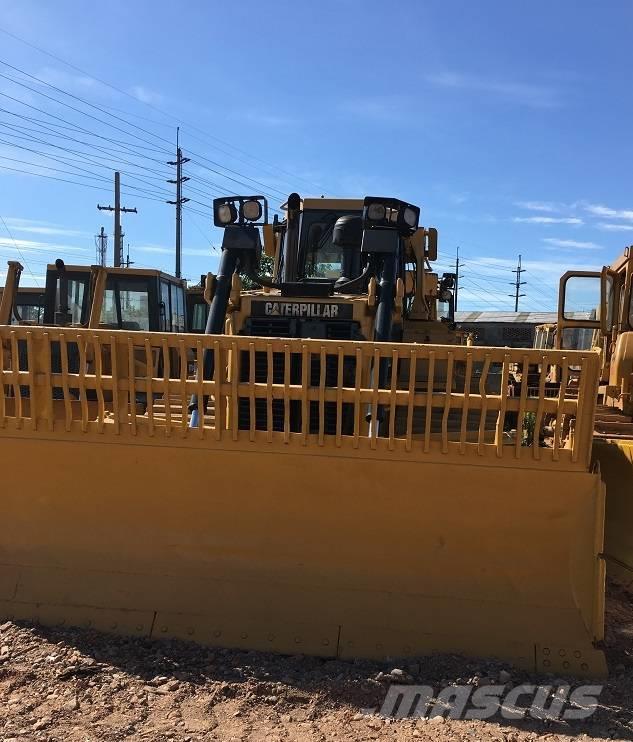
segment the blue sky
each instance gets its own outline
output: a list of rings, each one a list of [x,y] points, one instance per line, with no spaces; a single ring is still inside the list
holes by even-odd
[[[522,309],[554,309],[559,274],[570,267],[597,268],[612,261],[633,238],[633,199],[630,188],[633,142],[630,132],[633,108],[629,43],[633,25],[633,6],[630,2],[483,3],[439,1],[384,3],[354,0],[228,4],[198,0],[177,7],[162,0],[118,1],[100,7],[69,0],[0,0],[0,27],[74,66],[70,67],[0,32],[0,205],[11,238],[0,221],[0,261],[16,257],[26,262],[25,283],[41,282],[46,262],[60,256],[70,262],[94,263],[94,236],[102,224],[112,234],[111,216],[97,212],[96,203],[112,203],[111,172],[121,169],[126,206],[137,206],[139,214],[125,217],[126,242],[136,263],[173,270],[174,216],[165,179],[174,175],[163,162],[174,157],[175,125],[180,122],[183,153],[191,157],[185,194],[193,199],[185,216],[183,272],[191,280],[217,265],[219,234],[212,228],[209,204],[215,193],[266,191],[276,207],[292,189],[304,195],[394,195],[422,206],[422,222],[440,230],[440,269],[449,269],[458,245],[465,264],[459,309],[511,309],[511,269],[521,253],[526,270]],[[81,99],[68,98],[50,84]]]

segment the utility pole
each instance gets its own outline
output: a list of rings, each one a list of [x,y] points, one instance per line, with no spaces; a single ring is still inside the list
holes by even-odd
[[[96,259],[97,265],[104,267],[106,266],[107,256],[107,236],[105,233],[104,228],[102,225],[99,235],[95,236],[96,250]]]
[[[457,246],[456,251],[455,276],[454,301],[454,311],[457,311],[458,294],[459,284],[459,269],[460,265],[459,252],[459,246]]]
[[[98,210],[103,211],[114,211],[114,267],[121,267],[123,263],[123,234],[121,230],[121,213],[138,213],[136,208],[128,208],[120,206],[120,174],[117,170],[114,175],[115,185],[115,204],[114,208],[110,205],[106,206],[97,205]]]
[[[183,157],[181,149],[179,145],[179,127],[177,127],[177,135],[176,160],[168,162],[167,164],[176,167],[176,178],[167,180],[168,183],[176,185],[176,201],[167,200],[167,203],[176,206],[176,222],[175,245],[176,250],[175,269],[175,277],[181,278],[182,231],[182,205],[191,199],[182,196],[182,184],[191,178],[182,175],[182,165],[190,160],[190,158]]]
[[[521,274],[527,270],[521,268],[521,255],[519,255],[517,268],[512,271],[516,274],[516,280],[510,284],[515,286],[515,293],[508,296],[515,299],[515,307],[514,311],[518,313],[519,298],[525,296],[525,293],[520,293],[520,287],[526,283],[525,281],[521,281]]]

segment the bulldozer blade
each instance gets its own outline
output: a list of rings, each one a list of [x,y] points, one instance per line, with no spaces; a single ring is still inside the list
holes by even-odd
[[[84,626],[148,637],[174,637],[222,646],[339,657],[394,658],[444,652],[497,657],[531,670],[598,677],[607,673],[602,650],[604,603],[604,486],[589,464],[600,355],[592,353],[236,337],[179,336],[77,329],[0,327],[5,350],[0,371],[0,436],[3,454],[0,535],[0,616]],[[164,377],[145,376],[135,363],[140,348],[150,360],[155,348],[180,354],[182,363],[174,375],[164,363]],[[554,399],[542,394],[548,367],[559,365],[564,379],[568,363],[580,368],[578,385],[568,391],[563,382]],[[507,382],[510,369],[535,365],[542,369],[536,393],[523,381],[519,394],[510,399]],[[200,369],[205,348],[215,354],[214,379],[190,379],[184,374],[192,349]],[[407,377],[392,376],[384,389],[366,369],[386,359]],[[197,395],[200,425],[190,429],[183,411],[193,390]],[[71,342],[81,361],[70,370],[65,360]],[[551,446],[539,445],[546,418],[553,437]],[[55,343],[63,362],[51,371],[51,348]],[[509,419],[517,429],[507,444],[504,428]],[[147,410],[137,410],[138,392],[145,394]],[[367,409],[382,427],[364,423]],[[100,362],[105,350],[112,363],[106,370]],[[212,412],[202,406],[205,395],[212,399]]]
[[[604,659],[593,643],[602,637],[599,599],[602,574],[598,555],[603,488],[597,475],[461,465],[448,469],[442,465],[290,453],[264,454],[250,450],[210,452],[182,447],[84,444],[7,439],[2,444],[10,466],[3,479],[2,560],[2,614],[160,637],[176,637],[227,646],[350,657],[384,658],[450,652],[501,657],[525,668],[588,675],[604,674]],[[47,478],[56,470],[54,487]]]
[[[633,440],[606,439],[593,441],[593,459],[599,463],[601,474],[607,488],[605,519],[604,553],[607,564],[608,576],[627,586],[633,585]]]

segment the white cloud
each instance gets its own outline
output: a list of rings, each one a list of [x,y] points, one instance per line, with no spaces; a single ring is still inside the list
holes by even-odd
[[[548,224],[560,224],[579,225],[583,224],[583,220],[577,217],[557,217],[535,216],[529,217],[515,217],[512,221],[519,223]]]
[[[88,234],[79,230],[66,228],[50,223],[27,219],[6,217],[5,221],[7,225],[12,232],[19,232],[53,236],[76,237],[87,237]]]
[[[427,75],[426,81],[436,86],[487,94],[508,102],[535,108],[554,108],[561,106],[561,100],[558,91],[548,86],[512,81],[504,81],[450,72]]]
[[[584,208],[588,212],[596,216],[633,221],[633,210],[627,209],[616,209],[604,205],[596,204],[586,204]]]
[[[213,251],[218,249],[214,246],[210,246],[207,248],[183,248],[183,255],[190,256],[195,256],[210,257]]]
[[[585,249],[589,250],[598,249],[602,249],[602,246],[592,242],[586,241],[580,241],[568,239],[552,238],[543,238],[543,242],[554,247],[568,248]]]
[[[521,208],[533,211],[546,212],[555,212],[557,209],[556,205],[550,202],[532,201],[519,201],[514,204]]]
[[[601,222],[596,225],[598,229],[606,231],[620,232],[625,231],[633,231],[633,224],[611,223],[607,223]]]
[[[38,282],[45,282],[47,276],[43,275],[33,275],[28,271],[24,271],[20,279],[20,288],[31,286],[33,281]],[[7,271],[0,271],[0,278],[5,279],[7,275]]]
[[[157,92],[153,91],[146,87],[141,85],[135,85],[130,88],[130,94],[142,103],[153,105],[160,105],[163,101],[163,96]]]
[[[39,251],[44,250],[53,252],[57,250],[60,251],[85,252],[86,248],[61,244],[57,244],[28,240],[18,239],[20,238],[11,239],[7,237],[0,237],[0,247],[18,248],[25,251]]]
[[[134,249],[136,251],[159,254],[173,254],[175,249],[162,246],[154,245],[141,245],[139,246],[135,246]]]

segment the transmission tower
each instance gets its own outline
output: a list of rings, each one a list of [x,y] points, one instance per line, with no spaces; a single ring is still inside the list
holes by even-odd
[[[96,264],[105,268],[107,259],[107,235],[105,234],[104,227],[102,226],[99,234],[95,236],[96,256]]]

